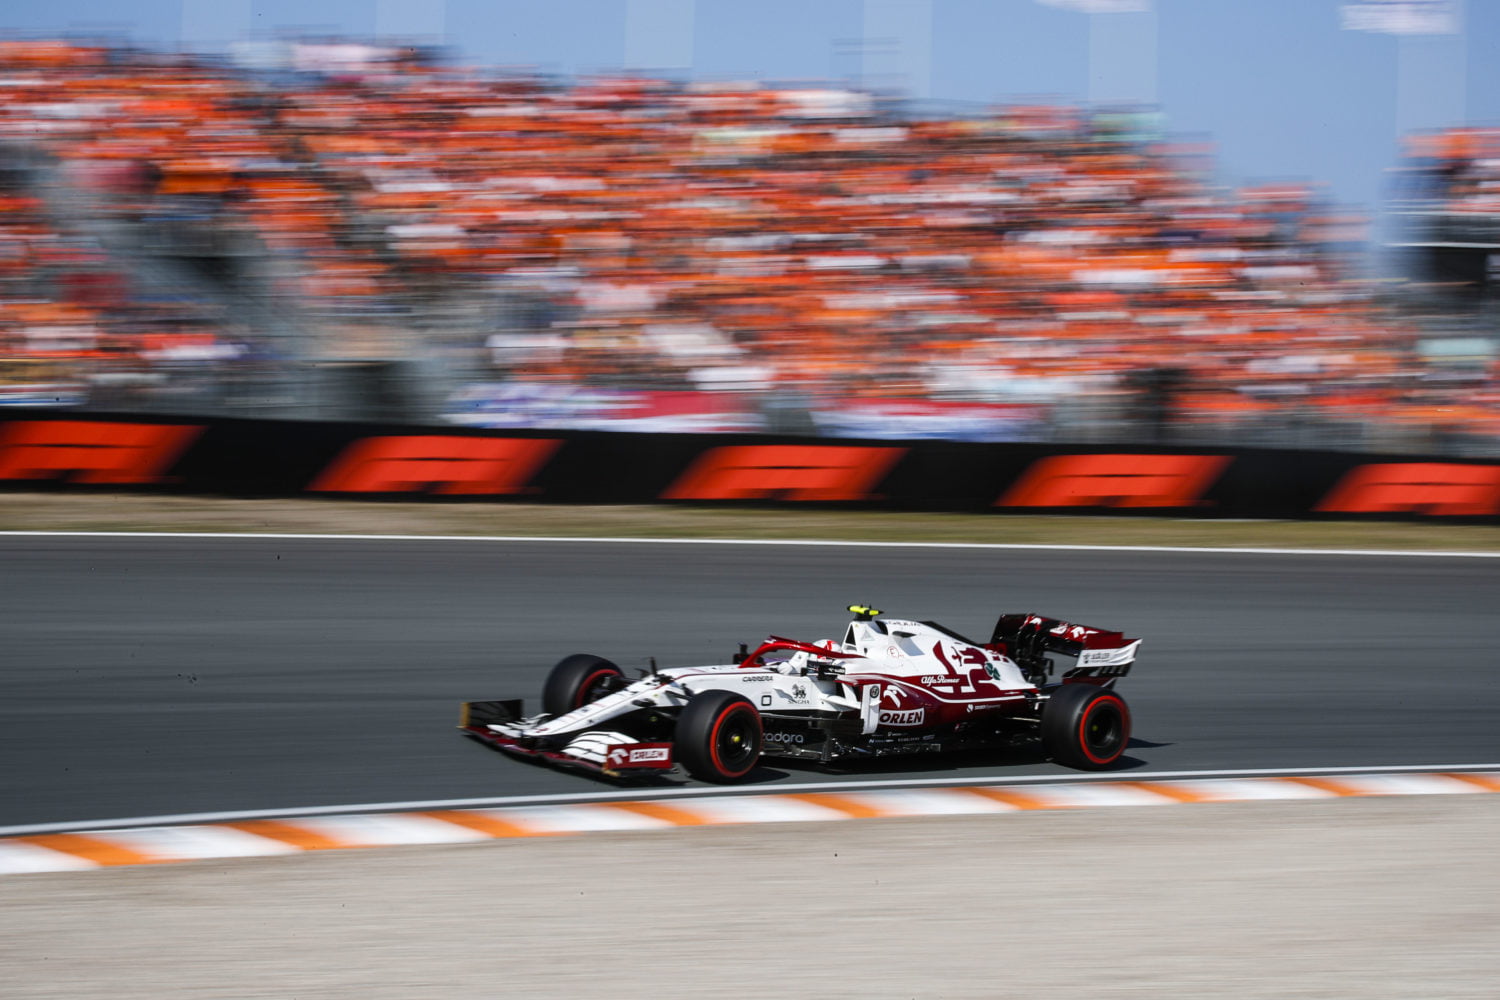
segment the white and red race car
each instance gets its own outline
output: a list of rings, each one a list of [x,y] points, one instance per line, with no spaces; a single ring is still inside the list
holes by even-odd
[[[805,642],[773,636],[752,652],[745,648],[728,664],[650,669],[634,682],[607,659],[588,654],[569,655],[554,667],[542,687],[542,714],[523,716],[521,700],[465,702],[460,727],[464,733],[502,751],[551,764],[581,768],[612,777],[643,776],[678,767],[695,779],[725,783],[747,778],[762,756],[825,762],[1038,742],[1057,763],[1084,769],[1106,768],[1120,759],[1130,738],[1130,710],[1113,685],[1131,669],[1141,640],[1033,614],[1000,615],[988,642],[975,642],[934,622],[883,618],[877,609],[856,605],[842,639]],[[1058,675],[1054,654],[1075,660]]]

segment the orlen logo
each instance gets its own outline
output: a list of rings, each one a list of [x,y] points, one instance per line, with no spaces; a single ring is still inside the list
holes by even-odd
[[[163,473],[204,430],[203,425],[173,425],[78,421],[20,421],[0,427],[0,480],[31,480],[58,479],[80,484],[147,484],[164,482]]]
[[[703,454],[660,496],[664,499],[739,500],[772,499],[798,501],[855,501],[869,499],[873,488],[907,449],[888,447],[811,445],[747,445],[716,447]]]
[[[993,505],[999,507],[1062,507],[1075,506],[1161,508],[1189,507],[1197,503],[1230,461],[1230,456],[1210,455],[1114,454],[1057,455],[1039,460]]]
[[[523,493],[536,472],[562,443],[557,439],[506,438],[443,435],[368,437],[350,445],[306,488],[312,492],[389,493],[422,492],[450,495],[497,495]]]
[[[663,745],[655,746],[614,746],[607,752],[605,760],[608,765],[615,767],[621,767],[628,764],[661,767],[670,766],[670,747]]]
[[[879,725],[898,727],[922,725],[925,717],[925,709],[919,708],[914,710],[898,711],[881,711],[879,715]]]
[[[1412,513],[1436,516],[1479,516],[1500,514],[1500,466],[1441,463],[1393,463],[1362,465],[1349,472],[1315,509],[1324,512],[1379,513]]]

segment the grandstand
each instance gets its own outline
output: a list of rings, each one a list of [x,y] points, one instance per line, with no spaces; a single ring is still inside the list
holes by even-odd
[[[607,78],[570,81],[442,67],[415,50],[356,45],[269,71],[129,49],[24,41],[0,46],[0,401],[102,409],[388,419],[475,425],[786,431],[837,435],[1298,445],[1471,454],[1500,454],[1494,342],[1474,315],[1453,321],[1442,301],[1398,295],[1358,271],[1362,221],[1328,206],[1305,183],[1222,190],[1198,164],[1200,150],[1170,143],[1132,117],[1071,106],[1015,106],[965,117],[915,116],[896,102],[845,88]],[[1470,234],[1496,226],[1495,133],[1452,132],[1440,156],[1421,149],[1414,176],[1437,177],[1402,204],[1421,231],[1413,243],[1449,241],[1458,215]]]

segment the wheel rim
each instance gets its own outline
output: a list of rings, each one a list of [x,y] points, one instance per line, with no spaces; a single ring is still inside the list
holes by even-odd
[[[1123,717],[1118,707],[1110,701],[1102,701],[1095,704],[1086,715],[1080,733],[1086,752],[1096,761],[1108,761],[1118,754],[1122,748],[1123,738]]]
[[[721,718],[714,739],[714,755],[721,768],[728,773],[739,773],[749,769],[758,755],[756,727],[750,714],[742,710],[733,710]]]

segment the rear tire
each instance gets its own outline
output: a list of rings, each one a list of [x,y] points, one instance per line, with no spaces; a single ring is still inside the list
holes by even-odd
[[[1130,712],[1124,700],[1114,691],[1085,684],[1064,684],[1051,695],[1043,710],[1041,724],[1042,744],[1049,756],[1058,763],[1082,770],[1098,770],[1112,765],[1123,755],[1130,738]]]
[[[759,712],[748,699],[729,691],[710,691],[695,696],[686,704],[678,718],[674,743],[674,755],[690,776],[707,782],[730,783],[741,780],[757,766],[763,745],[763,728]]]
[[[571,712],[624,686],[624,675],[618,666],[606,659],[590,654],[575,654],[565,658],[553,667],[543,686],[541,699],[544,712],[556,716]]]

